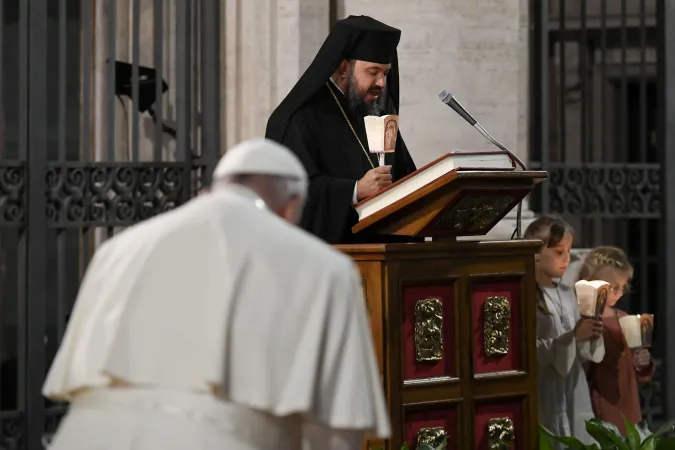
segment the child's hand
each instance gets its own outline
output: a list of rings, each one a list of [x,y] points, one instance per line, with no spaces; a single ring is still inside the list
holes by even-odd
[[[575,339],[579,342],[587,341],[595,337],[596,329],[596,320],[592,318],[587,318],[585,317],[580,319],[576,324],[574,331],[574,335]]]
[[[651,357],[649,351],[645,349],[636,349],[633,355],[634,363],[637,368],[641,368],[645,367],[649,365],[651,361]]]
[[[594,318],[596,319],[592,319],[594,323],[593,324],[593,335],[591,339],[591,340],[595,340],[599,338],[603,335],[604,330],[604,326],[603,322],[601,318]]]

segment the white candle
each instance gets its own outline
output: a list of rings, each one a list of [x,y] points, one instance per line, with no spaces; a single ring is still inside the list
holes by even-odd
[[[619,323],[628,345],[632,349],[638,348],[642,346],[641,333],[640,315],[629,315],[623,317],[619,319]]]

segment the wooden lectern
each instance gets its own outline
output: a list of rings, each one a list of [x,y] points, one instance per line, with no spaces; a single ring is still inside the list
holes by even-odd
[[[389,405],[393,437],[386,443],[370,442],[365,445],[399,450],[405,440],[412,450],[422,443],[440,443],[445,437],[449,449],[537,449],[538,441],[535,318],[536,305],[533,255],[539,250],[542,242],[520,240],[472,242],[457,242],[456,236],[484,236],[541,181],[547,177],[545,172],[514,171],[460,172],[450,173],[401,200],[359,222],[353,232],[369,229],[382,234],[443,238],[443,242],[347,245],[336,246],[353,258],[361,271],[374,341]]]

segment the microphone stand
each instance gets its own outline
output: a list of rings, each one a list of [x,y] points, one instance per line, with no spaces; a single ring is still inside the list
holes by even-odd
[[[444,90],[439,93],[438,97],[441,101],[452,108],[455,112],[468,122],[471,126],[478,130],[484,137],[494,145],[509,155],[520,167],[524,171],[528,170],[522,160],[519,158],[498,141],[474,118],[466,110],[454,97],[451,93]],[[522,220],[522,201],[518,203],[516,218],[516,228],[511,236],[512,240],[515,234],[519,240],[521,236]]]
[[[522,160],[514,154],[492,136],[477,120],[473,127],[478,130],[485,138],[497,147],[508,154],[520,167],[524,171],[528,170]],[[519,239],[521,238],[522,224],[522,201],[517,204],[516,221],[516,228],[510,237],[513,239],[514,235]]]

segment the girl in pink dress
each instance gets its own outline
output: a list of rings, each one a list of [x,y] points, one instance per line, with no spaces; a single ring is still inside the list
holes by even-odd
[[[587,369],[587,376],[594,412],[597,418],[614,424],[625,434],[624,417],[634,425],[642,420],[637,383],[649,381],[652,377],[655,369],[648,350],[643,348],[634,350],[630,349],[621,330],[619,319],[628,313],[614,307],[624,293],[633,274],[633,269],[624,252],[618,248],[605,246],[596,248],[587,255],[579,274],[579,280],[602,280],[611,284],[603,317],[605,354],[604,359],[599,362],[590,362]]]

